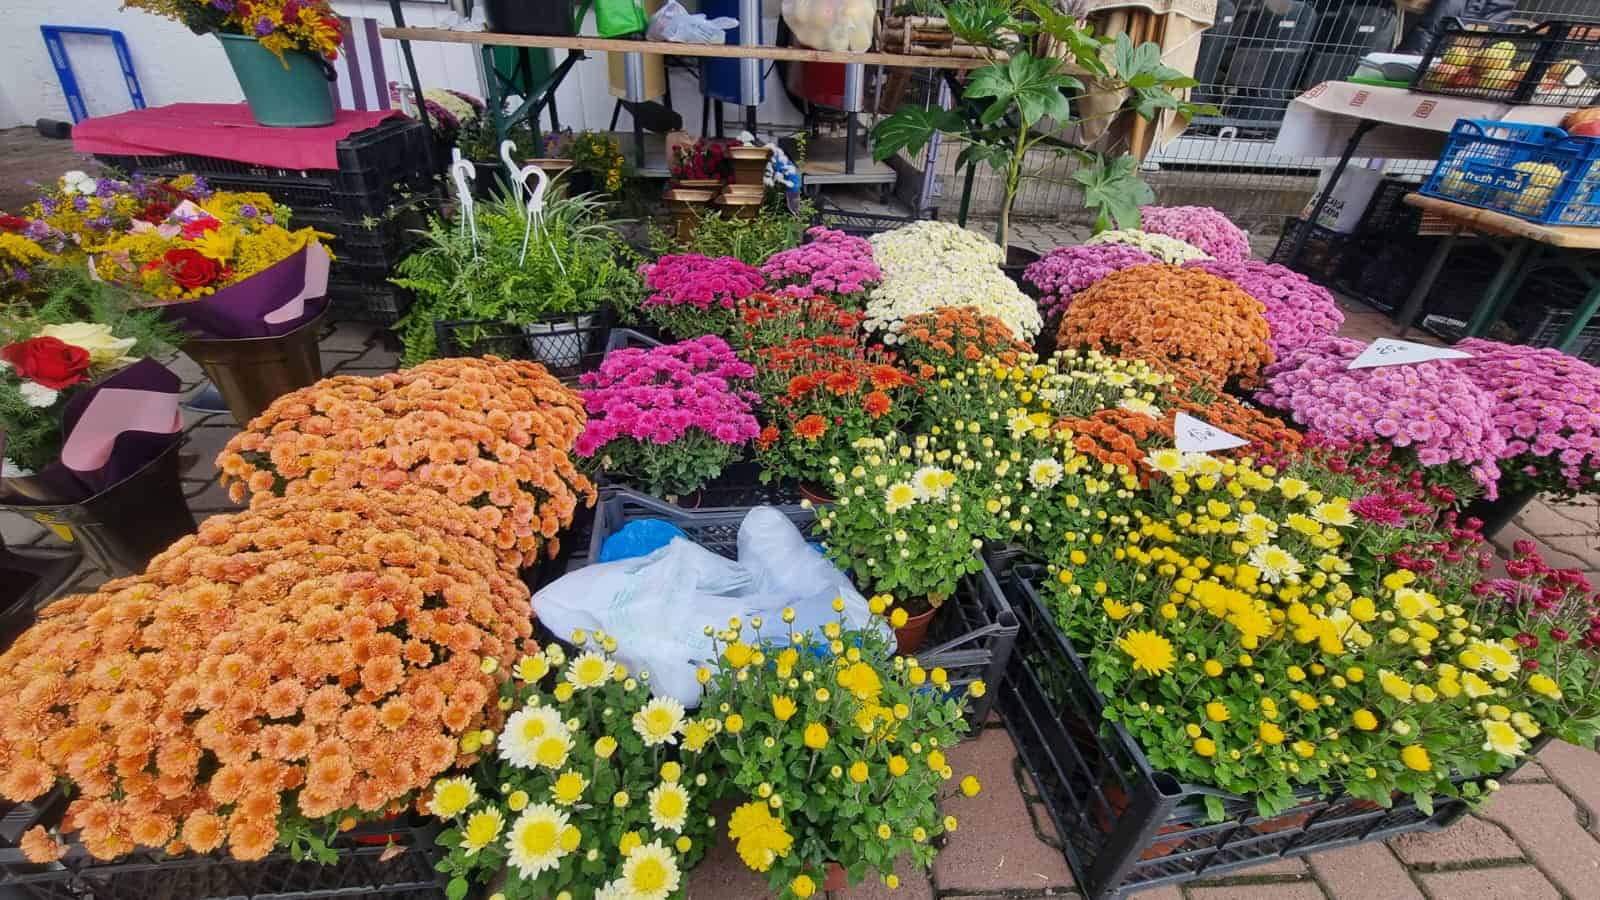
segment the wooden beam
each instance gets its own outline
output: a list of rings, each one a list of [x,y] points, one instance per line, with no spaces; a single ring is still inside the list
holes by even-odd
[[[480,45],[510,46],[624,53],[633,52],[694,57],[733,58],[750,58],[799,62],[854,63],[892,67],[967,70],[979,68],[989,64],[982,59],[878,53],[835,52],[792,47],[728,45],[626,40],[579,36],[523,35],[427,28],[391,28],[380,28],[380,35],[389,39]]]

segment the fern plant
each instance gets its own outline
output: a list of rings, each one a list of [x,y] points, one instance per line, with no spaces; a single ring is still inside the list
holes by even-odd
[[[540,219],[529,229],[524,206],[508,199],[479,203],[476,210],[477,240],[458,221],[431,217],[422,234],[421,245],[398,264],[392,282],[415,293],[417,301],[397,325],[404,349],[403,364],[412,365],[438,355],[435,321],[482,320],[511,324],[531,323],[542,316],[592,312],[627,288],[636,277],[620,258],[624,246],[616,233],[617,222],[605,219],[605,204],[590,195],[549,198]]]

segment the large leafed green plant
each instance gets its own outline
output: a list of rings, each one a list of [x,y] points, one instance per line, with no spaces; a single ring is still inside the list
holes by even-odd
[[[957,38],[978,48],[988,64],[969,73],[955,109],[904,107],[875,126],[875,157],[882,162],[901,151],[918,154],[937,131],[956,136],[966,144],[957,166],[987,165],[1002,175],[1004,190],[998,238],[1002,246],[1008,241],[1011,212],[1024,181],[1042,174],[1027,168],[1028,153],[1035,150],[1076,157],[1079,164],[1071,179],[1084,193],[1086,206],[1096,212],[1096,229],[1138,227],[1140,206],[1153,201],[1153,192],[1137,177],[1138,161],[1130,154],[1112,156],[1070,144],[1060,138],[1086,117],[1073,118],[1073,98],[1129,92],[1126,101],[1106,116],[1131,112],[1148,119],[1169,108],[1188,118],[1205,109],[1179,99],[1173,92],[1196,84],[1196,80],[1161,62],[1161,48],[1155,43],[1134,44],[1126,35],[1103,38],[1044,0],[952,0],[936,5]],[[1036,54],[1034,46],[1043,37],[1064,48],[1063,58]]]

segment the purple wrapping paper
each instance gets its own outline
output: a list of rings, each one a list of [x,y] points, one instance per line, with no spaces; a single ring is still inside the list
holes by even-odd
[[[113,435],[109,456],[101,466],[93,470],[77,471],[58,461],[32,476],[0,479],[0,504],[20,506],[55,505],[81,502],[119,483],[148,464],[182,437],[181,429],[170,431],[147,431],[123,430],[115,419],[102,416],[94,423],[82,420],[96,394],[108,388],[171,395],[174,409],[182,386],[178,376],[153,359],[143,359],[117,372],[69,400],[63,411],[63,432],[70,443],[78,426],[111,431]]]
[[[328,255],[319,243],[312,243],[299,252],[243,281],[199,300],[164,303],[161,308],[165,316],[184,326],[198,339],[238,339],[275,337],[288,333],[322,312],[327,307]]]

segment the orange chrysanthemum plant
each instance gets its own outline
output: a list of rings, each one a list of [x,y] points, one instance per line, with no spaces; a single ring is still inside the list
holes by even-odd
[[[780,475],[814,482],[826,477],[834,464],[829,460],[848,455],[855,440],[899,429],[913,414],[919,383],[909,374],[864,349],[851,338],[826,336],[814,339],[798,339],[781,346],[756,350],[757,387],[763,397],[766,423],[755,442],[766,480]]]
[[[748,349],[779,346],[798,338],[816,338],[826,336],[855,336],[864,321],[864,314],[846,308],[823,296],[798,297],[781,293],[756,293],[740,301],[736,309],[738,320],[735,336],[738,345]]]
[[[1010,327],[997,317],[982,312],[974,307],[943,307],[931,312],[905,318],[897,345],[898,354],[907,368],[927,380],[991,357],[1008,366],[1014,366],[1022,356],[1031,352],[1029,345],[1015,339]]]
[[[375,378],[337,376],[279,398],[226,446],[216,463],[236,502],[248,494],[301,495],[350,488],[395,488],[409,483],[433,487],[450,500],[467,507],[490,532],[489,540],[507,567],[524,568],[559,552],[559,533],[570,525],[578,506],[595,502],[593,484],[573,466],[569,453],[586,420],[580,398],[535,363],[486,358],[437,360]]]
[[[1291,456],[1298,453],[1303,441],[1302,434],[1279,418],[1247,404],[1220,389],[1207,373],[1191,364],[1166,360],[1148,360],[1155,370],[1171,376],[1170,380],[1156,388],[1157,404],[1166,411],[1183,412],[1251,443],[1232,451],[1221,451],[1222,456],[1258,456],[1269,449],[1278,455]],[[1166,427],[1170,433],[1172,419],[1168,418]]]
[[[35,829],[23,843],[36,861],[60,855],[59,834],[73,836],[96,858],[111,859],[145,846],[173,854],[227,849],[236,859],[260,859],[283,842],[303,850],[362,820],[400,812],[446,769],[475,762],[482,729],[498,727],[497,690],[511,662],[532,649],[528,589],[498,564],[489,527],[473,511],[424,488],[396,491],[325,491],[314,496],[262,497],[247,512],[210,519],[153,560],[146,572],[50,605],[0,660],[0,796],[32,801],[64,781],[74,795],[58,830]]]
[[[1133,267],[1112,274],[1074,296],[1073,303],[1063,317],[1057,339],[1059,347],[1085,347],[1120,355],[1141,356],[1191,363],[1221,384],[1235,378],[1246,385],[1274,358],[1268,344],[1269,332],[1261,303],[1228,280],[1199,271],[1159,263]]]

